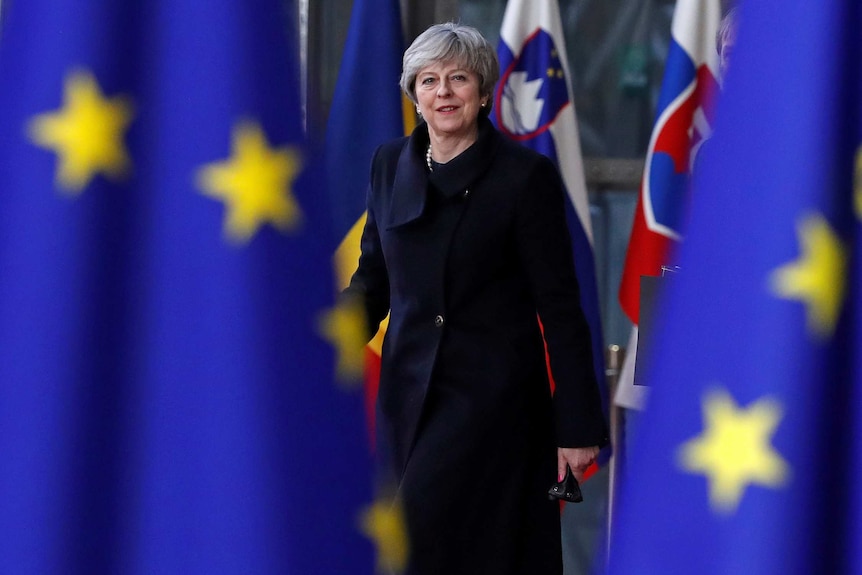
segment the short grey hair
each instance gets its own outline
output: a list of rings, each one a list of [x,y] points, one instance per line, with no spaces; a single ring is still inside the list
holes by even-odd
[[[499,66],[496,52],[477,29],[449,21],[449,23],[433,25],[417,37],[405,52],[403,59],[403,69],[400,81],[401,88],[411,101],[417,103],[415,88],[416,77],[421,70],[437,62],[453,62],[478,76],[480,97],[488,97],[488,105],[480,110],[486,114],[490,112],[494,87],[499,77]]]

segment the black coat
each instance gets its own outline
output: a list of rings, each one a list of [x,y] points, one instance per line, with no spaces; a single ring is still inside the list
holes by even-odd
[[[592,364],[589,328],[582,313],[565,216],[563,186],[550,160],[502,137],[487,120],[480,120],[479,140],[455,159],[429,173],[424,161],[429,137],[424,123],[410,136],[382,145],[374,155],[360,262],[347,291],[363,298],[373,331],[388,312],[392,312],[383,345],[377,416],[378,444],[392,456],[411,543],[409,574],[561,574],[559,507],[546,498],[547,489],[556,479],[556,447],[605,445],[607,434]],[[539,314],[557,388],[551,400]]]

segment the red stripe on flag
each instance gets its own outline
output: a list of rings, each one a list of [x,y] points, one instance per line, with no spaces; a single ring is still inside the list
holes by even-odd
[[[366,414],[369,437],[369,444],[373,453],[375,449],[375,432],[376,428],[375,421],[376,410],[375,407],[379,384],[381,368],[381,357],[369,347],[365,347],[365,398]]]
[[[672,248],[675,242],[669,238],[651,231],[647,228],[641,196],[638,202],[630,241],[627,250],[619,294],[619,300],[622,308],[632,323],[638,324],[639,314],[640,280],[641,275],[660,276],[661,265],[667,262],[668,253]]]

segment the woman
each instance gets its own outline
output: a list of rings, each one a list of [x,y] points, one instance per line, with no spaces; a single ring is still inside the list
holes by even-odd
[[[562,180],[549,160],[501,137],[488,120],[493,88],[499,74],[495,51],[475,29],[452,23],[433,26],[417,38],[404,55],[401,85],[424,120],[410,136],[380,146],[373,158],[361,257],[347,293],[363,300],[372,333],[389,311],[390,321],[384,342],[378,402],[378,445],[389,453],[406,519],[411,548],[407,574],[562,574],[559,507],[547,497],[548,488],[570,466],[578,479],[607,439],[591,357],[589,330],[581,310],[564,210]],[[552,403],[546,366],[545,340],[557,389]]]

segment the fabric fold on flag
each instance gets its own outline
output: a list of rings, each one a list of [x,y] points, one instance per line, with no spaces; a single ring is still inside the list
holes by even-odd
[[[339,244],[364,213],[372,154],[380,144],[405,134],[404,110],[399,82],[401,70],[401,59],[404,49],[399,0],[356,0],[353,4],[350,23],[328,121],[325,143],[326,149],[327,185],[334,216],[335,240]]]

